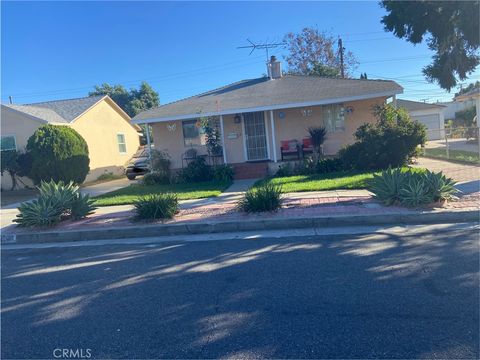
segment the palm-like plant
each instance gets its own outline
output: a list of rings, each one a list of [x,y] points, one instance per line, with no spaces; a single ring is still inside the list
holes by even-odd
[[[322,126],[317,126],[319,127],[309,127],[307,130],[310,136],[312,144],[314,151],[314,159],[316,163],[320,158],[321,154],[321,147],[325,141],[327,137],[327,132],[326,128]]]

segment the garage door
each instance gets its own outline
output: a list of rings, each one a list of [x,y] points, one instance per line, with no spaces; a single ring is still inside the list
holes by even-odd
[[[413,116],[412,115],[412,119],[419,121],[427,127],[427,139],[430,140],[435,140],[442,139],[444,135],[443,131],[442,130],[441,132],[439,115],[437,114],[431,114],[433,115]]]

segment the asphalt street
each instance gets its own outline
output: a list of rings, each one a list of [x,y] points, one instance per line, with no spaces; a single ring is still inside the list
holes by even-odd
[[[64,349],[95,358],[388,358],[394,359],[429,358],[479,358],[479,252],[478,227],[446,229],[434,234],[382,233],[325,237],[311,236],[291,238],[212,241],[15,249],[2,251],[1,358],[56,358]]]

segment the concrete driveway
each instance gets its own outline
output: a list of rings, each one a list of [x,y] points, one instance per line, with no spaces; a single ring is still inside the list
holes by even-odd
[[[432,171],[438,172],[441,171],[447,176],[450,177],[459,182],[470,182],[474,183],[480,181],[480,166],[471,164],[465,164],[429,158],[419,157],[416,164],[412,166],[426,168]]]
[[[412,358],[475,359],[479,357],[479,254],[478,228],[461,229],[445,229],[440,233],[408,234],[407,230],[395,234],[379,233],[366,236],[352,235],[320,239],[314,236],[297,239],[283,238],[275,240],[245,240],[92,246],[2,251],[2,335],[1,358],[52,358],[56,348],[89,351],[93,358],[210,358],[237,359],[262,358],[382,358],[399,359]]]

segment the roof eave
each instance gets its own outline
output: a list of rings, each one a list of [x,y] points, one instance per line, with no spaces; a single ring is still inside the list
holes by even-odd
[[[289,103],[263,106],[259,107],[247,108],[230,109],[222,111],[218,111],[205,113],[197,113],[163,117],[156,117],[140,119],[132,119],[132,123],[137,124],[144,124],[170,121],[183,120],[201,117],[215,116],[260,111],[277,110],[291,108],[295,108],[312,106],[325,105],[329,104],[363,100],[380,97],[389,97],[403,93],[403,89],[397,89],[378,93],[375,93],[353,96],[337,98],[333,98],[315,101],[294,103]]]

